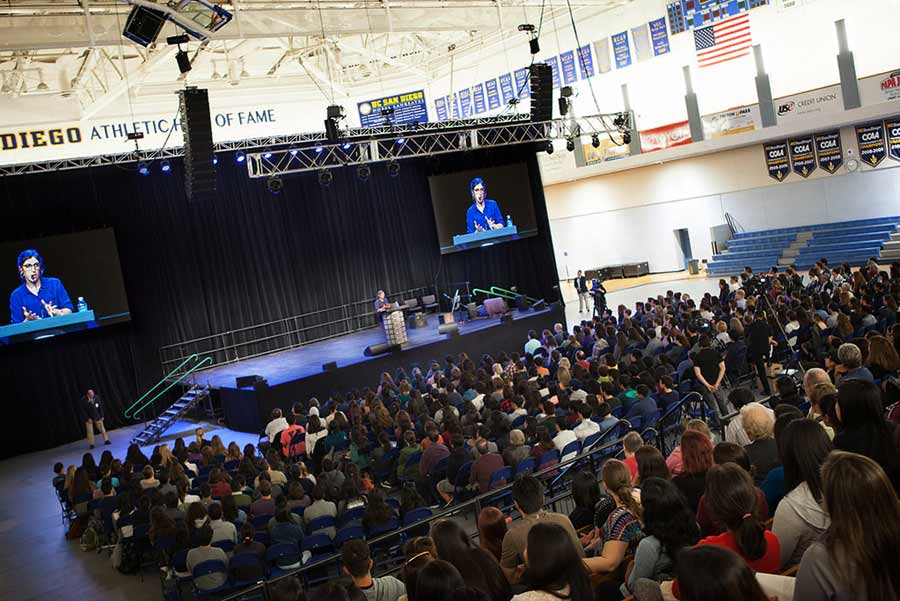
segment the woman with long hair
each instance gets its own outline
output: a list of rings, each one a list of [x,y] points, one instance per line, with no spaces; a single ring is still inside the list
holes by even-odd
[[[666,480],[671,480],[671,475],[664,458],[662,454],[656,447],[649,445],[642,445],[635,453],[635,457],[638,471],[634,481],[635,486],[641,486],[641,483],[650,478],[660,478]]]
[[[453,601],[455,592],[466,587],[465,582],[457,569],[449,562],[438,559],[427,563],[417,574],[415,597],[416,601]]]
[[[683,549],[697,543],[700,533],[695,519],[678,488],[668,480],[652,477],[644,481],[641,490],[643,531],[645,536],[641,540],[636,549],[633,567],[620,591],[625,596],[633,594],[636,580],[646,578],[660,582],[669,579],[674,573],[675,560]]]
[[[881,380],[887,375],[896,373],[900,368],[900,356],[894,348],[892,342],[885,337],[880,335],[869,338],[869,352],[865,364],[876,380]]]
[[[514,597],[514,601],[592,601],[593,593],[588,573],[568,535],[560,525],[548,522],[538,522],[529,530],[524,554],[525,566],[523,581],[530,590]]]
[[[228,445],[225,458],[226,462],[230,462],[235,461],[240,462],[243,458],[239,445],[235,441],[231,441]]]
[[[771,601],[757,581],[753,572],[737,554],[727,549],[713,546],[699,546],[682,552],[678,559],[677,574],[680,587],[680,601]],[[805,601],[804,597],[795,597],[799,601]]]
[[[837,402],[834,410],[838,428],[833,441],[835,449],[861,454],[874,460],[882,467],[892,482],[896,490],[900,490],[900,456],[894,437],[893,429],[884,418],[881,390],[873,383],[858,379],[853,379],[840,383]]]
[[[498,562],[493,561],[493,556],[485,550],[475,546],[469,536],[458,522],[451,520],[441,520],[432,527],[431,532],[438,554],[438,558],[447,561],[455,566],[467,584],[486,592],[492,601],[509,601],[511,595],[510,586]]]
[[[640,519],[642,514],[641,506],[635,498],[630,469],[621,461],[611,458],[605,462],[602,469],[602,481],[607,492],[615,503],[615,509],[600,523],[595,519],[595,528],[589,548],[594,548],[603,543],[598,556],[584,559],[585,564],[592,573],[602,573],[611,574],[617,572],[622,565],[625,557],[633,554],[642,535]]]
[[[161,467],[168,467],[178,462],[172,453],[167,443],[159,446],[160,464]]]
[[[92,484],[86,468],[82,466],[75,469],[72,479],[68,488],[69,502],[74,503],[89,500],[92,494]]]
[[[99,469],[92,454],[90,453],[84,453],[81,467],[86,471],[89,480],[96,481],[99,476]]]
[[[786,494],[778,505],[774,517],[772,531],[779,538],[782,569],[798,564],[805,550],[828,528],[830,520],[822,505],[821,468],[832,449],[832,444],[825,431],[820,425],[810,419],[800,419],[789,423],[782,437],[781,454],[784,470],[784,487]]]
[[[569,518],[574,528],[579,531],[593,524],[596,505],[602,496],[598,481],[593,471],[589,469],[583,469],[575,475],[572,485],[572,498],[575,504],[573,511],[569,514]]]
[[[708,437],[698,431],[686,430],[682,435],[680,447],[683,466],[681,472],[673,478],[673,482],[685,496],[692,511],[696,513],[700,499],[704,492],[707,472],[712,466],[713,447]]]
[[[405,596],[401,596],[400,601],[417,601],[416,594],[416,589],[418,573],[429,563],[437,559],[437,552],[433,540],[429,537],[416,537],[407,542],[404,547],[405,561],[402,571],[402,579],[405,585],[407,591]]]
[[[395,510],[389,505],[387,505],[385,493],[383,490],[376,488],[367,495],[367,504],[363,519],[363,527],[370,533],[379,529],[392,520],[397,518]]]
[[[891,484],[880,466],[870,459],[860,455],[843,452],[833,452],[822,467],[822,491],[825,506],[831,518],[831,523],[820,540],[813,542],[803,555],[796,581],[795,598],[804,601],[892,601],[900,596],[900,504]]]
[[[479,546],[493,556],[499,564],[501,556],[502,546],[502,542],[508,530],[505,514],[497,508],[491,506],[483,508],[479,515],[477,522],[479,533]]]
[[[220,436],[217,434],[212,437],[210,444],[212,451],[214,456],[226,456],[226,448]]]

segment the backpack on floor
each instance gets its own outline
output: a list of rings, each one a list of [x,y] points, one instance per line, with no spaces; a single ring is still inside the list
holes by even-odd
[[[80,547],[82,551],[95,551],[100,545],[100,538],[96,529],[90,524],[83,532],[80,538]]]
[[[114,566],[120,573],[127,574],[135,574],[140,570],[141,564],[141,555],[136,543],[131,541],[120,542],[121,552],[118,564]]]

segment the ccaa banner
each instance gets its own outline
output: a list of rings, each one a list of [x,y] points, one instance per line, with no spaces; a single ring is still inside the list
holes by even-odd
[[[809,176],[816,167],[816,159],[813,136],[788,140],[788,147],[793,171],[805,178]]]
[[[790,172],[790,162],[788,156],[788,151],[787,142],[782,141],[764,145],[765,158],[768,172],[770,176],[780,182],[784,180]]]
[[[884,124],[887,135],[888,151],[889,157],[897,161],[900,161],[900,119],[895,118],[893,119],[885,120]]]
[[[856,126],[856,132],[860,158],[863,163],[871,167],[875,167],[883,161],[886,155],[886,151],[884,131],[882,122],[875,122]]]
[[[822,169],[831,174],[835,173],[843,163],[842,145],[839,131],[815,134],[815,141],[818,164]]]

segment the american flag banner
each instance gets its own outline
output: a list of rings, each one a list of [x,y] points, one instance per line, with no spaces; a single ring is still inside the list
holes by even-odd
[[[694,30],[695,47],[699,67],[707,67],[723,63],[750,54],[752,41],[749,13],[744,13],[733,18],[705,27]]]

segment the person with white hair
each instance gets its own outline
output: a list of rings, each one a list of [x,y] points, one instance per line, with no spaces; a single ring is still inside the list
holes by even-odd
[[[780,465],[777,444],[774,438],[774,417],[765,407],[757,403],[750,403],[742,408],[740,413],[744,430],[751,442],[745,448],[750,459],[754,478],[757,485],[763,481],[771,469]]]
[[[874,376],[868,369],[862,365],[862,353],[857,345],[850,343],[844,343],[839,346],[838,351],[838,358],[840,363],[835,370],[837,384],[850,379],[861,379],[870,382],[874,382]]]

